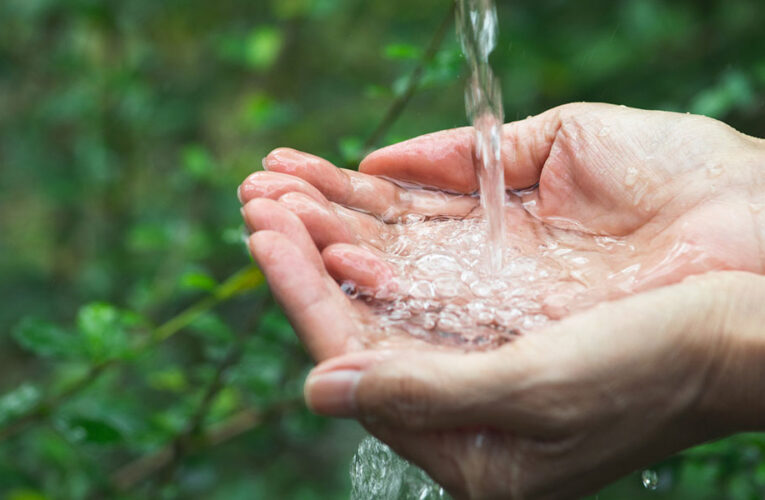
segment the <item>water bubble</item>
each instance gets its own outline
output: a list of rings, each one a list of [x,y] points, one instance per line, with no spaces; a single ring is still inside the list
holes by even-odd
[[[638,177],[638,170],[634,167],[629,167],[625,176],[624,183],[627,187],[631,187],[635,185]]]
[[[715,163],[709,163],[706,167],[706,173],[709,178],[715,178],[720,176],[723,172],[723,166],[719,164]]]
[[[341,290],[348,296],[353,299],[357,298],[359,294],[358,288],[354,282],[350,281],[343,281],[340,286]]]
[[[409,225],[423,222],[426,218],[425,215],[419,214],[412,213],[402,216],[402,222]]]
[[[643,470],[641,476],[641,481],[644,487],[649,490],[653,491],[657,489],[659,482],[659,477],[656,471],[650,470]]]

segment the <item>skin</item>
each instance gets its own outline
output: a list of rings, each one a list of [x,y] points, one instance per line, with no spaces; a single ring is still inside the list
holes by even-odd
[[[392,280],[379,237],[406,214],[476,216],[475,199],[464,195],[475,190],[471,129],[455,129],[425,136],[375,152],[362,162],[359,173],[339,170],[319,158],[285,149],[275,151],[263,162],[268,171],[251,175],[239,189],[253,253],[300,338],[320,364],[305,383],[308,405],[318,413],[359,418],[369,430],[419,465],[458,498],[568,498],[591,492],[627,472],[696,443],[742,430],[764,428],[765,333],[764,325],[765,272],[765,144],[707,118],[602,105],[579,104],[560,107],[504,127],[503,153],[507,187],[518,190],[539,184],[514,207],[519,232],[525,220],[543,223],[551,232],[574,228],[583,235],[608,235],[627,239],[641,251],[629,257],[644,270],[632,291],[652,290],[591,308],[493,351],[468,354],[435,348],[403,336],[384,351],[359,351],[376,328],[362,301],[352,301],[341,292],[335,280],[349,280],[383,290]],[[404,189],[376,175],[431,186],[445,192]],[[602,301],[621,297],[624,291],[615,290]],[[706,273],[717,269],[742,272]]]

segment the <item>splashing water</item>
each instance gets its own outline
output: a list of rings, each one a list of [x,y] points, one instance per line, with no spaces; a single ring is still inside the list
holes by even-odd
[[[641,481],[643,486],[647,489],[653,491],[658,488],[659,481],[659,477],[657,472],[652,470],[644,470],[641,474]]]
[[[489,62],[489,56],[496,46],[498,30],[497,14],[493,0],[458,0],[457,5],[457,28],[461,46],[470,70],[470,75],[465,92],[465,104],[468,117],[475,129],[475,158],[481,203],[488,228],[487,234],[489,243],[487,247],[489,268],[495,273],[502,268],[502,247],[505,229],[503,210],[505,195],[504,168],[501,155],[503,115],[501,91],[499,81],[494,75]]]
[[[400,458],[386,445],[375,438],[367,437],[361,443],[352,461],[351,468],[351,477],[352,481],[351,500],[392,499],[441,500],[448,497],[443,489],[429,478],[424,472]]]

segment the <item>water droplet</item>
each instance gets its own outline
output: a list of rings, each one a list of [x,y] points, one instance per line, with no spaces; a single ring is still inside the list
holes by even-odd
[[[659,482],[659,477],[657,472],[652,470],[644,470],[641,475],[641,480],[644,487],[649,490],[653,491],[657,489]]]
[[[351,281],[342,282],[340,287],[343,292],[349,297],[353,299],[357,298],[359,293],[357,287],[355,283]]]
[[[624,182],[626,186],[630,187],[634,186],[637,180],[638,176],[638,170],[634,167],[628,167]]]
[[[723,172],[723,166],[719,164],[715,163],[709,163],[706,167],[707,176],[710,178],[715,178],[720,176]]]

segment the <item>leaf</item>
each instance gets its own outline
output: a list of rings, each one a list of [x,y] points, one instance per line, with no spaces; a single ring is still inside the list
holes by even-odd
[[[4,498],[4,500],[48,500],[48,498],[45,494],[37,490],[24,488],[25,489],[14,489],[8,492]]]
[[[696,114],[701,114],[716,118],[720,118],[734,109],[743,109],[752,105],[755,95],[748,77],[739,71],[734,70],[726,73],[718,84],[699,93],[691,104],[691,111]]]
[[[95,444],[110,444],[122,441],[122,433],[112,425],[102,420],[93,419],[84,417],[77,417],[66,422],[66,432],[73,440],[83,442]]]
[[[187,290],[192,290],[211,291],[218,285],[217,281],[209,275],[200,271],[188,271],[181,276],[180,283],[181,288]]]
[[[338,145],[342,156],[345,162],[353,164],[358,163],[361,159],[363,152],[362,150],[363,146],[361,139],[357,137],[344,137],[339,140]]]
[[[263,26],[252,31],[245,43],[245,60],[250,67],[261,70],[267,69],[273,65],[282,49],[283,41],[283,34],[279,28],[268,26]]]
[[[155,371],[151,373],[147,376],[147,382],[149,386],[157,390],[173,392],[181,392],[188,387],[187,379],[185,373],[178,367],[172,367],[166,369]]]
[[[422,54],[421,48],[410,44],[402,43],[395,43],[385,46],[383,53],[386,58],[394,60],[415,60],[420,58]]]
[[[207,149],[200,145],[195,145],[186,146],[182,152],[182,164],[185,172],[193,178],[200,180],[208,178],[215,173],[215,162]]]
[[[208,311],[199,315],[189,324],[189,328],[192,332],[197,333],[207,341],[211,343],[222,344],[228,347],[235,337],[234,333],[231,329],[215,312]]]
[[[3,425],[19,416],[23,415],[30,410],[40,401],[42,396],[38,388],[28,383],[23,383],[22,385],[0,397],[0,425]]]
[[[96,362],[101,362],[112,359],[125,357],[129,351],[128,339],[126,327],[134,322],[134,319],[122,314],[117,308],[105,303],[91,303],[79,309],[77,320],[77,325],[82,341],[84,350],[90,359]]]
[[[79,348],[78,338],[54,324],[35,318],[30,317],[24,319],[14,328],[13,337],[20,346],[26,350],[43,357],[68,357],[78,352]]]

